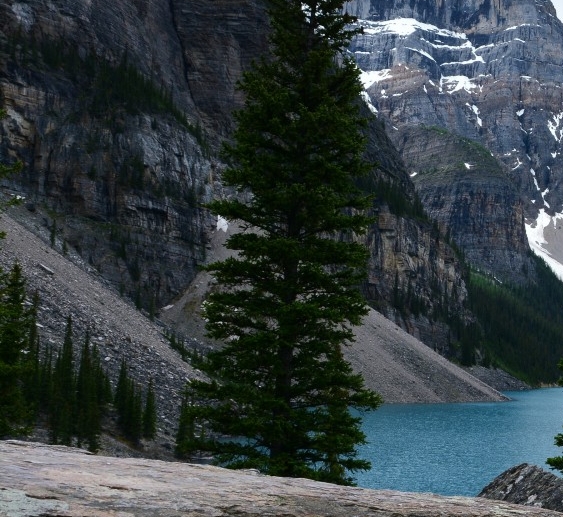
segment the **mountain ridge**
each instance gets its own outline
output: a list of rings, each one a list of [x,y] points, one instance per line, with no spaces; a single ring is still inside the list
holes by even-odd
[[[563,27],[550,1],[488,2],[467,0],[451,3],[385,1],[375,2],[359,0],[347,3],[347,8],[360,17],[358,24],[365,27],[364,34],[357,37],[351,48],[363,73],[364,82],[371,103],[389,123],[391,140],[398,146],[427,210],[464,250],[471,263],[510,282],[523,282],[522,271],[531,267],[526,255],[529,245],[553,264],[559,259],[560,237],[554,232],[542,232],[543,228],[557,225],[562,199],[559,179],[563,171],[559,129],[562,100],[561,48],[563,44]],[[504,178],[503,189],[511,194],[501,201],[502,193],[493,189],[490,194],[484,181],[472,182],[468,169],[480,165],[457,159],[456,152],[433,157],[423,149],[414,150],[406,141],[412,141],[413,134],[428,127],[438,127],[453,139],[460,137],[479,142],[491,154]],[[490,200],[483,200],[498,213],[459,214],[464,198],[472,198],[478,189]],[[442,185],[427,182],[424,173],[441,163],[451,168]],[[510,244],[494,247],[503,228],[513,228],[513,234],[505,236]],[[425,145],[441,145],[440,133]],[[436,198],[445,200],[446,208],[435,205]],[[500,228],[487,238],[488,226]],[[447,185],[455,186],[448,194],[442,190]],[[498,206],[508,206],[501,218]],[[464,219],[462,231],[458,223],[460,216]],[[555,263],[555,272],[562,274]]]
[[[94,6],[85,0],[57,2],[9,0],[0,5],[0,100],[9,115],[0,122],[0,161],[23,161],[23,174],[1,183],[12,193],[25,196],[28,206],[44,213],[36,231],[51,233],[118,290],[146,311],[176,303],[196,282],[199,266],[208,262],[217,221],[202,205],[213,198],[234,195],[221,185],[223,165],[217,150],[233,128],[232,112],[244,101],[235,86],[243,70],[267,50],[268,25],[262,0],[144,2],[123,3],[101,0]],[[368,29],[352,49],[360,64],[377,79],[364,95],[370,101],[363,109],[369,121],[367,158],[376,165],[363,186],[374,198],[375,223],[364,240],[370,252],[367,279],[362,288],[369,304],[440,354],[460,361],[466,343],[476,343],[476,317],[467,309],[470,266],[505,282],[521,284],[534,280],[534,263],[530,256],[525,219],[535,220],[534,204],[519,189],[524,184],[552,222],[546,206],[559,195],[555,188],[546,192],[547,183],[558,178],[530,163],[545,156],[557,164],[563,160],[554,147],[534,148],[542,140],[524,129],[539,116],[551,147],[559,133],[559,119],[531,109],[555,100],[560,90],[520,78],[518,55],[528,58],[524,66],[533,69],[533,54],[520,40],[546,35],[545,57],[557,61],[554,49],[560,35],[560,22],[539,28],[532,24],[554,15],[550,2],[498,2],[459,0],[454,3],[355,0],[346,4],[360,14]],[[418,16],[403,36],[392,32],[383,16]],[[497,139],[508,151],[491,155],[486,139]],[[478,83],[457,73],[456,66],[465,73],[492,72]],[[494,88],[492,74],[508,72],[519,80],[499,82]],[[497,121],[517,124],[494,134],[488,130]],[[387,61],[385,74],[362,65]],[[510,109],[488,112],[500,98]],[[551,69],[547,62],[534,65],[548,78]],[[516,155],[510,139],[513,134],[521,136]],[[502,18],[503,28],[491,32],[492,21]],[[417,80],[417,88],[405,92],[403,87]],[[472,356],[482,362],[486,352],[479,350]],[[381,61],[371,50],[386,49]],[[513,97],[527,105],[511,108]],[[507,60],[496,59],[507,48]],[[522,20],[533,25],[508,25]]]

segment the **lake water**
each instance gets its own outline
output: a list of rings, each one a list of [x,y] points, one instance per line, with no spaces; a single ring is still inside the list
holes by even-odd
[[[371,461],[372,471],[356,474],[356,481],[359,487],[435,493],[446,495],[462,495],[475,496],[493,479],[508,468],[524,462],[534,464],[549,470],[544,461],[549,457],[563,455],[563,449],[554,445],[554,436],[563,430],[563,387],[506,393],[513,401],[497,403],[425,404],[385,405],[374,412],[364,415],[363,428],[369,443],[360,448],[360,456]]]

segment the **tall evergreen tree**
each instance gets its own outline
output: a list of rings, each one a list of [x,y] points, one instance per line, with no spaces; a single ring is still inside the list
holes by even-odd
[[[92,360],[94,372],[94,376],[96,380],[96,385],[97,399],[100,405],[103,406],[113,401],[113,395],[110,381],[108,376],[104,371],[99,351],[95,343],[92,350]]]
[[[92,357],[89,334],[87,331],[81,353],[76,385],[77,385],[76,392],[77,399],[76,404],[76,430],[77,444],[80,448],[82,441],[87,441],[89,450],[93,452],[97,451],[99,447],[99,437],[101,430],[101,405],[98,398],[97,373],[97,369]]]
[[[32,312],[25,307],[25,280],[23,276],[21,266],[16,262],[9,273],[0,272],[0,437],[15,434],[19,434],[25,431],[25,424],[30,414],[25,395],[25,384],[28,379],[29,367],[29,341],[31,328],[34,324]]]
[[[39,334],[37,328],[37,314],[39,306],[39,296],[36,290],[33,296],[31,306],[29,310],[29,330],[27,340],[28,343],[26,349],[24,365],[24,391],[26,400],[33,410],[34,414],[37,411],[39,404],[41,385],[40,343]]]
[[[341,353],[341,346],[354,338],[351,325],[358,324],[367,310],[358,288],[365,271],[366,250],[354,241],[354,235],[365,231],[371,220],[363,214],[372,202],[354,186],[354,179],[370,170],[362,158],[365,144],[357,105],[361,88],[357,66],[343,53],[354,31],[347,28],[354,18],[342,12],[343,0],[269,0],[272,55],[264,58],[245,74],[240,86],[246,97],[245,107],[235,115],[237,128],[225,153],[229,166],[222,179],[242,194],[239,199],[216,201],[209,208],[226,219],[239,222],[243,231],[230,237],[227,247],[237,252],[237,256],[208,267],[222,288],[209,297],[206,307],[209,336],[228,341],[222,350],[212,353],[201,365],[213,382],[191,382],[188,396],[202,403],[190,408],[190,417],[207,431],[196,447],[212,452],[220,463],[237,468],[253,467],[274,475],[306,477],[346,484],[352,481],[347,473],[370,466],[356,457],[355,446],[364,441],[359,418],[350,414],[350,407],[368,411],[381,404],[378,395],[364,388],[362,378],[352,373]],[[216,438],[219,434],[233,436],[233,440]]]
[[[52,404],[50,416],[50,422],[51,438],[54,443],[61,443],[65,445],[71,445],[72,440],[75,430],[74,413],[76,405],[76,378],[74,370],[72,317],[68,316],[67,321],[63,345],[57,357],[53,374],[53,385]]]
[[[177,457],[184,459],[190,459],[192,455],[201,445],[200,441],[196,439],[196,430],[195,425],[196,413],[194,410],[194,403],[191,395],[191,391],[189,388],[184,395],[181,406],[176,439],[175,453]]]
[[[156,404],[153,379],[151,378],[148,385],[144,409],[143,412],[143,437],[151,440],[155,438],[156,434],[157,417]]]
[[[124,435],[127,438],[134,444],[138,444],[143,435],[143,409],[141,392],[133,380],[129,376],[126,363],[123,359],[121,364],[115,396],[115,403],[118,415],[118,424]]]

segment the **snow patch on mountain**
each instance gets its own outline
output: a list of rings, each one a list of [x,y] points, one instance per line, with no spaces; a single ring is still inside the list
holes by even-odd
[[[414,33],[418,30],[433,33],[437,35],[453,38],[460,38],[466,40],[466,34],[454,32],[446,29],[441,29],[435,26],[421,22],[411,18],[399,18],[391,20],[377,22],[366,20],[361,20],[360,24],[362,25],[366,34],[371,34],[390,33],[405,37]]]
[[[527,39],[538,34],[538,23],[513,24],[502,30],[493,42],[480,38],[469,39],[465,33],[442,28],[410,18],[398,18],[385,21],[363,20],[357,22],[365,32],[354,40],[352,48],[362,73],[361,78],[374,110],[403,109],[403,104],[394,104],[387,99],[399,98],[410,88],[432,97],[432,86],[442,95],[452,96],[452,102],[462,101],[466,108],[466,118],[478,131],[495,124],[491,121],[482,92],[495,84],[501,60],[524,56],[529,52]],[[537,157],[519,157],[515,147],[510,153],[503,148],[498,155],[514,157],[505,163],[513,171],[530,171],[533,188],[537,192],[530,201],[541,209],[536,220],[526,221],[526,231],[530,247],[545,260],[558,276],[563,280],[563,212],[549,216],[546,211],[551,206],[555,207],[553,190],[545,187],[540,167],[548,165]],[[550,155],[553,160],[560,158],[560,147],[563,142],[563,111],[551,108],[547,113],[541,128],[530,120],[537,112],[519,105],[513,107],[513,116],[517,117],[524,139],[532,138],[537,134],[552,135]],[[546,82],[544,78],[531,73],[534,68],[523,68],[519,75],[522,89],[530,92],[543,89],[558,88],[559,84]],[[554,0],[554,4],[559,19],[563,20],[563,0]],[[471,170],[471,163],[465,163],[466,170]],[[529,168],[533,163],[536,169]],[[562,229],[558,231],[558,223]]]
[[[392,77],[390,69],[383,69],[385,70],[369,71],[361,71],[360,79],[365,89],[366,89],[373,85],[374,83],[379,82]]]
[[[229,224],[227,220],[221,216],[218,216],[217,223],[217,228],[218,232],[220,230],[224,232],[227,232],[229,227]]]
[[[470,78],[462,75],[456,76],[442,76],[440,82],[440,86],[446,90],[450,94],[463,90],[469,93],[474,89],[478,88],[478,85],[474,84]]]
[[[563,245],[559,244],[561,238],[558,239],[554,238],[559,233],[563,232],[563,213],[557,213],[551,217],[542,207],[539,212],[537,219],[526,223],[525,227],[529,244],[534,253],[545,260],[545,261],[559,279],[563,280]]]
[[[561,143],[563,136],[563,129],[562,125],[563,119],[563,111],[557,114],[553,114],[553,119],[549,121],[547,125],[549,130],[553,136],[557,143]]]
[[[552,2],[556,10],[557,16],[559,19],[563,21],[563,0],[552,0]]]

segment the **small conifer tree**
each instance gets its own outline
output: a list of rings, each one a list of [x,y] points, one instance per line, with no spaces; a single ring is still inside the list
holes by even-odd
[[[53,384],[52,405],[50,415],[50,423],[51,439],[53,443],[60,443],[64,445],[71,445],[75,429],[75,423],[73,417],[76,405],[76,379],[74,370],[72,317],[68,315],[63,345],[57,357],[53,374]]]
[[[557,470],[561,473],[563,473],[563,455],[547,458],[546,462],[552,469]],[[558,447],[563,447],[563,433],[558,433],[554,438],[554,444]],[[563,371],[563,358],[557,365],[560,371]],[[560,377],[558,384],[563,387],[563,377]]]
[[[156,435],[157,423],[157,417],[156,404],[153,379],[151,378],[148,385],[143,415],[143,437],[150,440],[154,439]]]
[[[196,411],[194,411],[194,402],[188,389],[183,397],[179,420],[178,429],[176,436],[176,440],[175,453],[178,458],[185,459],[190,459],[194,453],[198,450],[199,445],[199,441],[196,437],[196,429],[195,425],[196,419]]]
[[[118,415],[118,424],[125,437],[130,440],[133,444],[138,445],[143,435],[143,408],[141,392],[135,383],[129,376],[125,361],[123,360],[121,364],[115,396],[115,404]]]
[[[88,331],[85,338],[81,354],[77,379],[76,427],[77,446],[80,447],[83,441],[87,441],[89,450],[95,452],[99,447],[99,437],[101,430],[101,404],[98,395],[96,374],[98,374],[98,370],[94,364],[90,348],[90,339]]]
[[[32,310],[26,309],[25,304],[25,282],[21,266],[16,262],[9,273],[0,271],[0,437],[21,434],[26,432],[26,425],[30,417],[30,407],[26,400],[25,393],[25,384],[29,379],[30,352],[29,345],[31,329],[34,323]]]

